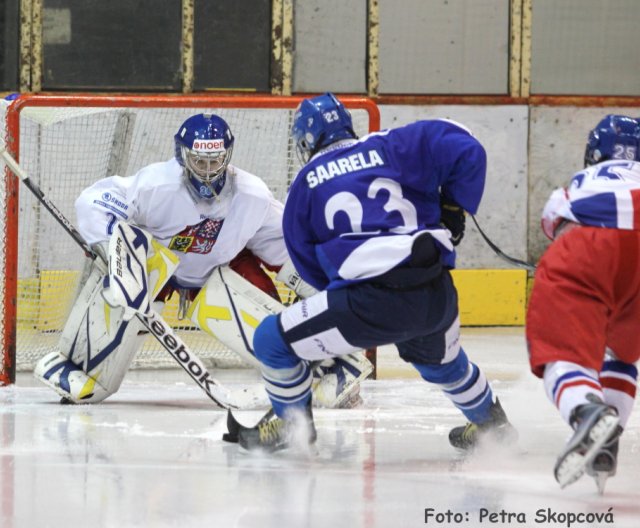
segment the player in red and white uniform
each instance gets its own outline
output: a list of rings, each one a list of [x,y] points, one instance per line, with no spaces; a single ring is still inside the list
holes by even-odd
[[[609,114],[591,131],[585,154],[585,169],[575,174],[567,188],[555,189],[545,206],[542,216],[542,229],[553,242],[540,260],[528,308],[526,332],[531,367],[534,374],[543,378],[547,395],[558,409],[562,417],[576,431],[555,465],[555,476],[562,488],[580,478],[585,471],[596,479],[600,492],[604,489],[606,478],[615,474],[619,438],[629,418],[635,397],[638,372],[635,364],[640,357],[640,186],[640,126],[636,119]]]
[[[175,136],[175,157],[167,161],[150,164],[130,177],[112,176],[98,181],[83,191],[76,201],[78,231],[97,252],[106,255],[114,227],[119,221],[134,225],[144,230],[179,258],[177,269],[154,300],[165,301],[177,290],[180,297],[179,319],[186,314],[190,303],[208,282],[216,268],[227,265],[254,285],[279,301],[279,296],[273,282],[263,268],[277,272],[290,261],[282,232],[283,205],[275,199],[265,183],[256,176],[230,164],[235,139],[228,125],[221,117],[211,114],[198,114],[186,119]],[[118,329],[117,334],[96,344],[104,336],[114,333],[107,324],[97,339],[81,328],[97,325],[100,310],[90,308],[72,311],[73,332],[62,332],[70,337],[71,344],[61,346],[61,355],[43,358],[35,374],[71,401],[98,402],[116,392],[137,348],[134,323],[130,322]],[[78,369],[96,372],[96,381],[105,391],[89,390],[85,381],[74,391],[72,380]],[[241,356],[258,364],[250,349]],[[93,299],[87,305],[103,302],[90,292],[85,297]],[[358,360],[371,371],[370,364],[361,353]],[[76,350],[79,342],[86,343],[81,353]]]

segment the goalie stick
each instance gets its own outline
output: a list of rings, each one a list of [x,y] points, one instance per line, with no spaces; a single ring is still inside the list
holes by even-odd
[[[252,394],[250,389],[244,389],[234,396],[216,380],[211,376],[202,362],[188,347],[160,315],[151,309],[145,314],[137,312],[136,316],[162,346],[200,387],[218,407],[229,410],[254,406],[260,398]],[[6,145],[2,143],[0,147],[0,155],[7,166],[15,174],[46,208],[64,229],[83,250],[87,256],[93,260],[99,259],[106,264],[103,257],[98,255],[89,245],[73,225],[48,197],[43,192],[37,184],[31,181],[28,175],[6,149]]]

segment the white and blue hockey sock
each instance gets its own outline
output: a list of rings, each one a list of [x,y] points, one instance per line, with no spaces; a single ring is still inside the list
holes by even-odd
[[[469,361],[464,350],[460,349],[459,353],[455,359],[449,363],[438,365],[427,365],[413,364],[425,380],[439,385],[444,393],[465,416],[470,421],[477,424],[482,424],[491,418],[491,408],[493,404],[493,396],[492,391],[484,375],[477,365]]]
[[[290,410],[296,408],[305,408],[311,400],[312,374],[309,364],[301,359],[292,352],[283,339],[278,326],[277,316],[268,316],[261,323],[256,330],[253,341],[256,358],[260,361],[262,375],[265,382],[265,387],[276,415],[282,418]]]
[[[490,410],[493,404],[493,396],[492,391],[482,371],[474,363],[469,362],[466,374],[462,378],[455,382],[441,385],[444,393],[465,416],[470,421],[477,424],[481,424],[490,419],[491,415]]]
[[[296,367],[280,369],[275,369],[262,365],[261,369],[263,378],[265,382],[265,387],[272,404],[274,410],[277,416],[282,417],[286,415],[291,409],[298,408],[304,409],[308,404],[311,398],[312,375],[311,370],[306,362],[301,361]]]

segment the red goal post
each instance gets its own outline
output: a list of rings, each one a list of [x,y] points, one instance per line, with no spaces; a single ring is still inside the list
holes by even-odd
[[[7,150],[34,181],[72,223],[76,223],[73,202],[81,190],[98,179],[115,174],[128,176],[149,163],[169,159],[173,154],[173,136],[184,119],[195,113],[210,112],[221,115],[229,124],[236,138],[232,163],[263,178],[278,198],[283,200],[291,180],[299,168],[289,134],[294,109],[305,96],[204,95],[108,95],[67,94],[63,95],[22,95],[8,106],[0,107]],[[84,258],[82,252],[49,214],[26,189],[20,189],[19,179],[5,167],[0,195],[3,202],[1,270],[0,336],[2,349],[0,368],[0,386],[15,382],[16,370],[31,370],[39,358],[54,348],[72,302]],[[211,344],[212,338],[168,314],[162,313],[168,321],[185,332],[198,355],[211,355],[208,366],[241,366],[236,355]],[[380,129],[380,110],[370,98],[356,96],[339,96],[352,113],[356,134],[361,135]],[[136,366],[173,366],[169,357],[152,350],[139,354]]]

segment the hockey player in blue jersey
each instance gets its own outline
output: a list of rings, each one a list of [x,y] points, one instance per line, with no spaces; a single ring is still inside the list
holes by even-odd
[[[487,159],[482,145],[463,126],[447,120],[420,121],[400,128],[374,133],[360,139],[354,134],[350,114],[334,95],[329,93],[302,101],[295,114],[292,135],[304,165],[293,182],[285,206],[283,221],[285,240],[290,255],[301,277],[321,292],[263,320],[255,333],[254,348],[276,416],[253,427],[236,430],[239,442],[246,449],[278,450],[290,446],[295,432],[302,430],[303,442],[312,443],[317,438],[310,405],[312,372],[309,363],[380,345],[395,343],[401,357],[412,364],[425,380],[439,385],[445,394],[470,422],[451,431],[448,438],[453,446],[466,451],[474,448],[483,437],[507,442],[517,436],[482,372],[470,361],[459,343],[460,331],[457,296],[449,270],[455,266],[455,247],[464,236],[465,212],[476,213],[483,193]]]

